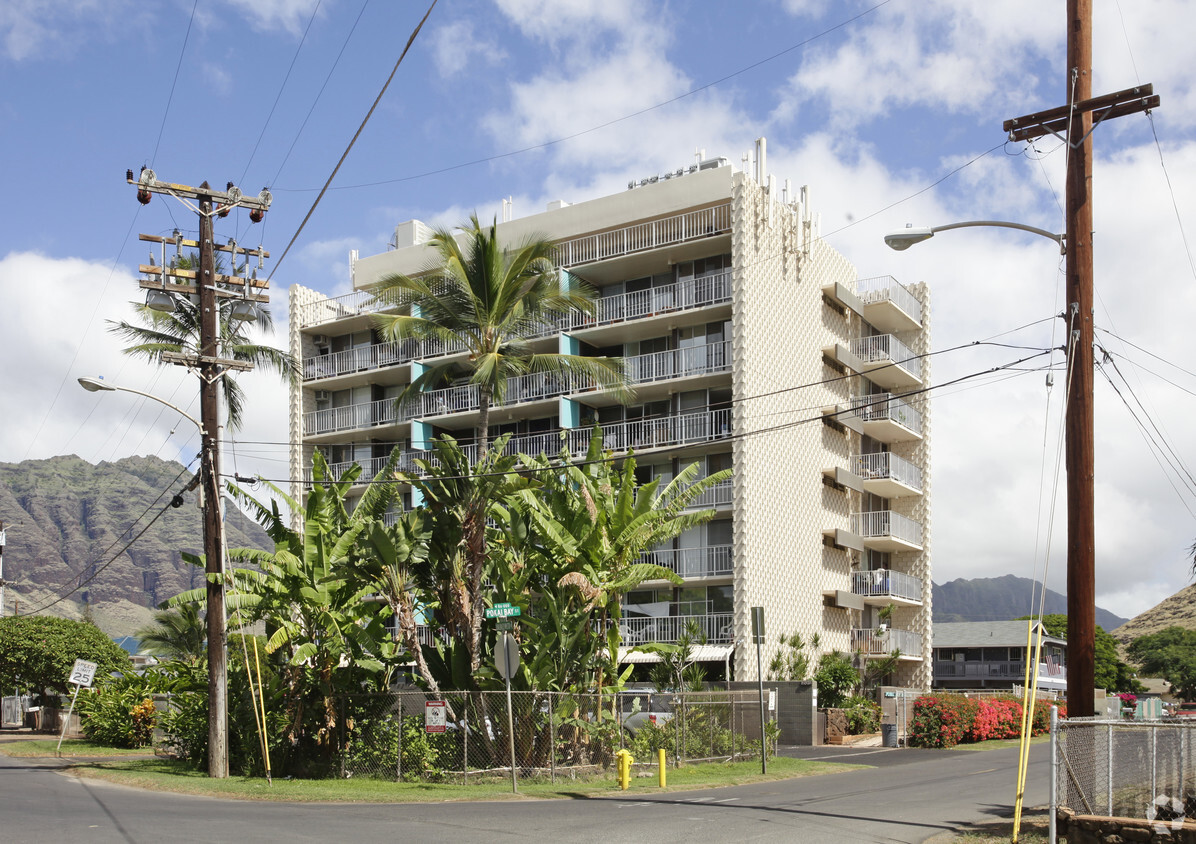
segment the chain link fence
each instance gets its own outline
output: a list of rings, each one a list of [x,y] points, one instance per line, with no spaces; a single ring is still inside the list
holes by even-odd
[[[1196,724],[1179,720],[1143,721],[1074,718],[1059,720],[1052,747],[1052,766],[1055,778],[1053,803],[1082,815],[1139,818],[1163,822],[1196,817]]]
[[[720,691],[673,693],[628,692],[617,695],[578,695],[543,692],[511,692],[509,712],[506,692],[443,693],[439,696],[414,689],[388,694],[350,695],[340,698],[340,770],[343,777],[366,777],[407,781],[469,783],[506,779],[512,776],[512,763],[519,780],[575,778],[602,774],[615,766],[615,753],[626,748],[638,764],[656,764],[662,748],[669,763],[760,758],[760,699],[755,691]],[[766,729],[769,752],[775,752],[776,720],[770,716]]]

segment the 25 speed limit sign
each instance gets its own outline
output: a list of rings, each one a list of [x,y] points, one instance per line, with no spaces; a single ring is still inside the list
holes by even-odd
[[[68,680],[69,683],[88,688],[92,686],[97,668],[96,663],[80,659],[76,659]]]

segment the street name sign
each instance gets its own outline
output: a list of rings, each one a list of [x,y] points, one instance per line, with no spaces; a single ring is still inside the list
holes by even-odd
[[[514,606],[509,603],[499,603],[484,610],[485,619],[517,617],[521,616],[521,610],[518,606]]]

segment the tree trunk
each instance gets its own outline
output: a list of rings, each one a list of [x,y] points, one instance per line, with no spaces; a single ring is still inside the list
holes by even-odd
[[[486,539],[485,532],[488,503],[485,497],[480,496],[471,502],[466,525],[465,538],[469,564],[469,585],[471,606],[470,666],[473,673],[481,666],[483,603],[480,594],[482,578],[486,557]],[[478,447],[477,466],[481,466],[487,457],[489,446],[489,416],[492,392],[487,385],[479,385],[479,420],[477,430],[477,443]]]

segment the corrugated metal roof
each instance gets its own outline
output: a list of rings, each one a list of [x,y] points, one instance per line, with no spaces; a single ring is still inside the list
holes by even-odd
[[[1008,646],[1025,647],[1027,635],[1027,620],[1017,621],[936,623],[933,626],[933,648],[956,647],[1004,647]],[[1043,643],[1067,644],[1065,640],[1043,634]],[[1037,628],[1042,626],[1040,622],[1035,622],[1035,634],[1037,638]]]

